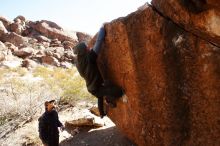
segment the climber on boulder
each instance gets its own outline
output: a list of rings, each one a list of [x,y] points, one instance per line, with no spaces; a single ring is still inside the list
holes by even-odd
[[[75,48],[74,46],[74,52],[77,56],[76,63],[76,67],[81,76],[85,79],[86,83],[87,89],[91,94],[98,98],[98,107],[101,117],[101,118],[107,114],[104,110],[103,102],[105,97],[106,102],[112,107],[116,107],[116,99],[117,99],[123,95],[122,89],[108,81],[104,81],[98,68],[97,63],[96,61],[101,48],[102,42],[104,41],[105,35],[105,30],[104,25],[100,28],[94,47],[91,49],[89,49],[85,42],[83,42],[79,43]]]

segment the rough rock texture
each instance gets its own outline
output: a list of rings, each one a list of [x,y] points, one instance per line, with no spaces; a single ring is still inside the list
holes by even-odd
[[[24,29],[24,28],[21,24],[17,23],[13,23],[9,25],[9,28],[11,32],[15,32],[16,34],[21,35],[23,33]]]
[[[3,22],[0,21],[0,36],[6,34],[7,32],[7,30],[4,25]]]
[[[14,54],[15,55],[21,58],[25,58],[31,55],[32,55],[33,51],[34,52],[33,48],[27,47],[23,47],[25,48],[22,48],[18,50],[15,51]]]
[[[24,67],[29,68],[33,68],[37,66],[37,63],[34,61],[30,59],[25,59],[24,61],[23,59],[21,66]]]
[[[66,33],[56,24],[52,22],[43,20],[41,21],[39,21],[32,24],[31,27],[33,28],[45,36],[46,36],[53,39],[57,39],[61,41],[69,40],[70,41],[75,42],[77,41],[77,37],[76,36],[72,36],[67,33]]]
[[[27,19],[23,16],[20,15],[18,16],[13,20],[16,22],[18,21],[18,19],[23,22],[27,21],[25,20]]]
[[[7,51],[5,44],[0,41],[0,61],[4,61],[5,59],[5,57],[7,53],[5,52],[7,52],[6,49]]]
[[[76,32],[77,38],[78,36],[78,41],[80,42],[84,41],[85,42],[89,42],[91,40],[91,36],[87,34],[80,32]]]
[[[6,17],[0,16],[0,22],[1,20],[6,28],[12,23],[12,22],[5,18]]]
[[[152,3],[155,8],[163,15],[168,17],[174,22],[178,24],[185,29],[189,31],[198,35],[208,41],[210,41],[214,43],[220,47],[220,9],[220,5],[219,1],[215,0],[152,0]]]
[[[7,46],[9,50],[11,50],[13,52],[19,49],[17,48],[19,47],[17,47],[11,43],[9,42],[5,42],[5,44],[4,42],[5,46]]]
[[[45,64],[57,66],[59,66],[59,62],[55,57],[51,56],[42,56],[41,60],[42,58],[41,62],[42,61],[43,64]]]
[[[117,102],[117,108],[108,108],[108,115],[122,132],[124,133],[139,146],[182,146],[195,146],[220,145],[220,71],[220,48],[205,40],[201,36],[197,36],[190,32],[186,31],[168,19],[159,14],[154,8],[148,7],[143,7],[143,9],[131,14],[124,18],[120,18],[106,25],[106,37],[101,54],[99,57],[99,66],[105,79],[110,79],[116,84],[122,86],[125,91],[126,95]],[[172,14],[179,15],[179,11]],[[209,31],[206,35],[211,35]],[[192,28],[196,25],[192,24]]]
[[[207,4],[211,6],[219,9],[220,7],[220,5],[219,0],[206,0]]]
[[[28,38],[22,36],[17,34],[14,32],[9,32],[5,34],[6,35],[1,36],[1,41],[5,42],[9,42],[15,45],[15,46],[19,46],[18,47],[24,44],[27,44],[28,42]]]

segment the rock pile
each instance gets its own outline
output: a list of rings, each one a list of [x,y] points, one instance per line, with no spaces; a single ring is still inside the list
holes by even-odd
[[[88,42],[91,38],[90,36],[81,32],[68,32],[64,30],[58,25],[56,23],[44,20],[40,21],[33,22],[28,20],[23,16],[17,16],[12,22],[1,16],[0,17],[0,62],[0,66],[7,66],[8,62],[17,60],[17,66],[29,67],[35,64],[45,64],[52,65],[60,67],[65,67],[69,68],[74,61],[75,57],[71,49],[79,42],[84,41]]]

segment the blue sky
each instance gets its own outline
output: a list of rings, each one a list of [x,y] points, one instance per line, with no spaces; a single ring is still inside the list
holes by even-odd
[[[0,15],[4,16],[12,21],[17,15],[23,15],[29,20],[35,21],[38,20],[49,20],[55,22],[62,27],[67,29],[79,31],[86,32],[93,35],[97,32],[100,26],[104,22],[108,22],[119,17],[125,16],[130,13],[134,11],[139,7],[145,3],[152,0],[1,0],[0,11]]]

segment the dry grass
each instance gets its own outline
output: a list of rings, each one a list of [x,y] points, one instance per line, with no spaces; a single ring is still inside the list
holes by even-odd
[[[56,99],[60,103],[69,103],[73,104],[82,99],[92,100],[91,95],[87,92],[84,81],[79,75],[75,68],[70,69],[56,68],[40,66],[32,70],[28,70],[24,68],[8,69],[0,69],[0,105],[1,103],[0,110],[0,125],[15,117],[15,115],[24,118],[37,116],[44,111],[43,103],[47,100]]]

